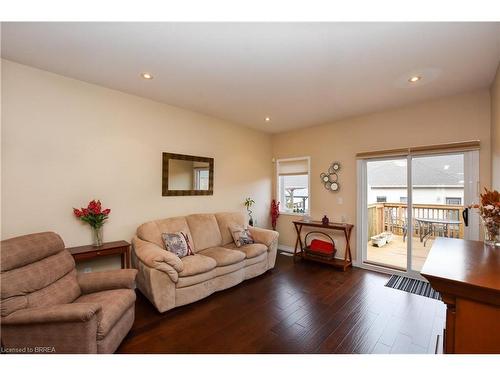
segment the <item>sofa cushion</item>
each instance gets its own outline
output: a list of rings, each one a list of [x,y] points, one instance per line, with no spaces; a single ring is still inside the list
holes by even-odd
[[[191,244],[193,243],[191,234],[185,217],[174,217],[170,218],[152,221],[145,223],[138,227],[137,232],[137,236],[142,240],[151,242],[165,249],[165,245],[162,239],[162,233],[167,233],[182,232],[188,235]]]
[[[186,233],[180,232],[173,233],[163,233],[162,236],[163,241],[167,250],[175,255],[180,258],[190,255],[194,255],[191,248],[190,242],[188,237]]]
[[[217,271],[216,273],[217,268],[216,268],[207,272],[185,277],[179,277],[179,278],[176,284],[176,288],[183,288],[189,286],[198,284],[214,278],[217,276]]]
[[[102,307],[102,316],[100,321],[98,324],[97,335],[97,339],[100,340],[104,338],[124,314],[135,302],[136,296],[133,290],[129,289],[117,289],[115,290],[110,290],[83,295],[73,302],[76,303],[99,303]]]
[[[21,236],[5,240],[1,242],[0,263],[1,272],[3,272],[27,265],[43,259],[60,252],[65,248],[64,242],[59,235],[53,232],[44,232]]]
[[[248,228],[243,227],[238,225],[231,225],[230,228],[234,241],[235,244],[238,248],[244,245],[248,244],[252,244],[255,242]]]
[[[183,264],[183,271],[179,273],[179,277],[183,277],[195,275],[206,272],[210,271],[216,267],[216,262],[213,258],[199,254],[194,255],[185,257],[181,259]]]
[[[186,217],[187,222],[193,239],[194,247],[194,253],[205,249],[222,245],[222,239],[215,215],[211,214],[194,214]]]
[[[245,254],[237,250],[231,250],[226,248],[220,247],[215,247],[206,249],[198,253],[209,257],[215,260],[218,267],[225,266],[241,262],[245,259]]]
[[[235,243],[224,246],[229,249],[236,249],[241,252],[245,253],[245,255],[247,259],[256,257],[266,252],[267,252],[268,248],[264,244],[258,243],[243,245],[240,247],[236,247]]]
[[[244,214],[237,212],[228,212],[224,213],[216,213],[215,215],[220,231],[222,238],[222,244],[225,245],[233,242],[233,238],[230,229],[229,230],[230,225],[237,225],[242,227],[246,224],[246,220]]]

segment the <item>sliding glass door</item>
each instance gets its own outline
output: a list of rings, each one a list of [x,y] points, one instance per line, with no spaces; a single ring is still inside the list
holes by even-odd
[[[383,266],[405,271],[407,267],[407,246],[406,242],[407,220],[406,214],[407,196],[407,158],[393,158],[380,160],[371,160],[366,162],[367,189],[365,193],[367,202],[366,208],[367,212],[366,228],[367,226],[366,256],[365,261],[370,264]]]
[[[456,153],[433,155],[420,155],[362,160],[359,163],[358,222],[361,227],[361,261],[363,266],[370,268],[392,270],[396,273],[402,273],[417,277],[426,259],[433,242],[439,237],[477,239],[479,226],[477,220],[477,215],[468,215],[467,205],[477,202],[478,167],[478,151],[468,151]]]

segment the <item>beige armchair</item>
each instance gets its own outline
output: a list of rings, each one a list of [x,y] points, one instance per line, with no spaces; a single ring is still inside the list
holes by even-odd
[[[73,258],[67,250],[60,236],[50,231],[13,238],[1,242],[1,340],[4,351],[12,353],[110,353],[115,351],[132,326],[134,319],[135,297],[134,284],[137,271],[132,269],[82,274],[77,275]]]

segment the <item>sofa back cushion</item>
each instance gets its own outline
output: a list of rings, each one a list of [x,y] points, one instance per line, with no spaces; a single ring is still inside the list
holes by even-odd
[[[194,248],[194,253],[211,247],[222,246],[222,238],[216,218],[214,214],[194,214],[186,217],[193,240]]]
[[[233,242],[232,232],[231,234],[230,226],[235,226],[244,227],[246,223],[245,215],[243,213],[235,212],[226,212],[222,213],[216,213],[215,216],[217,220],[219,228],[222,238],[222,244],[226,245]]]
[[[0,276],[1,280],[1,316],[6,316],[20,309],[70,303],[81,295],[81,291],[77,281],[74,259],[69,252],[65,250],[63,240],[55,233],[40,233],[2,241],[2,271]],[[20,254],[24,255],[31,261],[27,264],[25,259],[21,259]],[[8,259],[5,266],[3,263],[4,259]]]
[[[162,238],[162,233],[169,233],[182,232],[188,236],[191,244],[193,244],[193,239],[186,219],[183,215],[182,217],[176,217],[152,221],[142,224],[137,230],[137,236],[142,240],[154,243],[162,248],[166,249],[165,245]]]

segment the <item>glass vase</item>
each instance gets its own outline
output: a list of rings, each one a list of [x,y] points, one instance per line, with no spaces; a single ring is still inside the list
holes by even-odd
[[[484,231],[484,243],[489,246],[495,246],[500,247],[500,223],[497,222],[492,220],[486,220],[482,217],[482,224]]]
[[[100,228],[92,228],[93,236],[93,244],[95,247],[99,247],[102,246],[103,240],[103,232],[102,227],[98,227]]]

